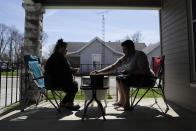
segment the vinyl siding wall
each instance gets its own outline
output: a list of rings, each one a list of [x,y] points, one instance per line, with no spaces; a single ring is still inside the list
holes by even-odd
[[[92,54],[102,54],[102,50],[103,46],[99,41],[94,41],[94,42],[82,51],[80,57],[80,63],[83,64],[92,64]],[[103,56],[104,55],[101,55],[102,64],[113,64],[117,59],[118,58],[121,56],[117,55],[110,50],[106,47],[104,49],[105,55],[104,59]],[[84,65],[83,67],[82,65],[82,71],[90,71],[95,70],[91,67],[93,66]],[[96,69],[100,69],[102,68],[98,68]]]
[[[162,52],[164,56],[165,54],[165,89],[166,97],[167,99],[176,103],[182,106],[191,110],[196,111],[196,88],[194,88],[190,87],[190,71],[189,50],[189,45],[187,14],[187,1],[185,0],[163,0],[163,5],[160,15],[161,24],[162,46]]]

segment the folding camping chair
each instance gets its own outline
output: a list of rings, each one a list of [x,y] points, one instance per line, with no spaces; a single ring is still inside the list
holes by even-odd
[[[165,112],[166,114],[169,109],[169,107],[165,97],[164,90],[164,56],[160,57],[162,58],[157,57],[153,57],[152,60],[152,64],[153,62],[152,66],[153,66],[152,68],[155,74],[155,77],[153,77],[148,79],[155,82],[155,84],[151,86],[144,86],[143,87],[142,82],[145,78],[140,82],[139,86],[135,87],[129,87],[131,88],[131,92],[130,96],[131,100],[130,103],[131,101],[131,110],[133,110],[146,94],[150,91],[152,92],[155,102],[156,105],[157,103],[157,99],[155,95],[156,94],[161,95],[163,99],[166,106],[166,108]],[[140,98],[136,101],[136,96],[137,98],[139,91],[142,89],[146,90],[145,91]]]
[[[30,80],[29,77],[30,79],[29,75],[31,75],[33,79],[32,79],[35,84],[37,89],[38,89],[40,94],[39,93],[39,98],[37,99],[36,106],[39,104],[40,98],[42,95],[46,97],[46,98],[55,108],[58,112],[61,112],[59,104],[55,96],[58,96],[60,99],[61,102],[61,93],[57,91],[61,91],[59,90],[55,90],[47,89],[45,86],[43,74],[42,74],[40,61],[38,57],[36,56],[27,55],[25,56],[24,57],[24,61],[25,61],[27,81]],[[28,91],[25,94],[24,101],[23,99],[21,111],[24,111],[25,106],[29,103],[30,99],[29,96],[33,94],[29,94]],[[56,105],[50,100],[47,94],[47,91],[50,90],[51,90],[52,95],[55,101]],[[26,88],[28,88],[27,86]]]

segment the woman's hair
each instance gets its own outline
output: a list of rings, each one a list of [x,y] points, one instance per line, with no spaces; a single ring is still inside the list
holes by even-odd
[[[53,52],[57,52],[60,48],[67,48],[67,43],[62,40],[64,39],[59,39],[56,44]]]
[[[124,46],[130,51],[131,50],[135,51],[135,46],[132,40],[126,40],[120,44],[122,45],[120,46]]]

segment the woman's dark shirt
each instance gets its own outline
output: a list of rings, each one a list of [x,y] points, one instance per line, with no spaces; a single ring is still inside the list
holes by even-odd
[[[45,67],[45,74],[44,72],[45,82],[46,86],[61,86],[66,85],[72,83],[73,83],[73,73],[69,64],[66,58],[60,53],[56,52],[57,53],[53,53],[47,61]]]

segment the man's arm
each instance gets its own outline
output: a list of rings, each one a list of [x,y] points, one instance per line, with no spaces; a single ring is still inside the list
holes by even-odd
[[[110,72],[116,69],[121,66],[121,62],[120,61],[116,61],[115,63],[107,67],[106,67],[103,69],[96,71],[94,71],[90,73],[91,75],[95,74],[99,74],[106,73]]]

